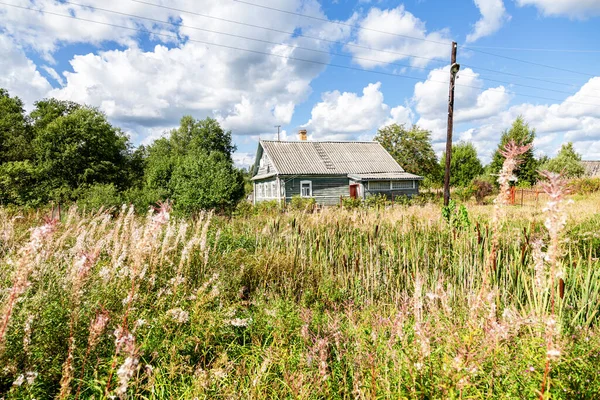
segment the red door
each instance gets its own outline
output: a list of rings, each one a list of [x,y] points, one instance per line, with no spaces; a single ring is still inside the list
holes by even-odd
[[[358,186],[357,184],[353,184],[351,185],[350,186],[350,197],[354,199],[358,198]]]

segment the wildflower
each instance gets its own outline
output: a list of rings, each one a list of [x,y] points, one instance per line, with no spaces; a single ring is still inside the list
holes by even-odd
[[[123,397],[126,395],[129,381],[137,369],[139,361],[137,357],[133,356],[128,356],[120,367],[117,371],[117,375],[119,380],[119,385],[115,392],[118,396]]]
[[[96,315],[96,318],[91,322],[90,327],[90,331],[88,341],[88,346],[91,348],[95,347],[101,334],[104,330],[109,320],[109,316],[107,311],[102,311]]]
[[[555,349],[551,349],[547,351],[547,356],[552,359],[556,359],[560,357],[561,354],[559,350]]]
[[[189,319],[189,312],[185,311],[180,308],[175,308],[167,311],[167,315],[176,322],[181,324],[186,323]]]
[[[13,386],[20,386],[25,382],[25,378],[24,374],[20,374],[14,382],[13,381]]]
[[[229,321],[229,324],[235,327],[247,327],[249,323],[253,322],[252,321],[252,318],[243,319],[239,318],[236,318]]]

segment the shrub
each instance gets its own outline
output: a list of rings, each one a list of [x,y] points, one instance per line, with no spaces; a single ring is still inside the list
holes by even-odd
[[[409,206],[413,204],[413,201],[411,197],[406,195],[401,195],[394,198],[394,203],[400,205],[405,206]]]
[[[313,198],[305,198],[298,195],[293,196],[290,202],[289,207],[290,210],[311,211],[313,210],[316,204],[316,200]]]
[[[255,214],[272,214],[279,211],[281,207],[277,200],[272,200],[270,201],[265,201],[259,202],[254,206]]]
[[[588,177],[584,178],[575,179],[570,182],[570,186],[571,190],[575,193],[582,194],[587,194],[594,193],[600,191],[600,178],[595,178]]]
[[[115,186],[112,184],[97,184],[81,189],[80,195],[78,196],[77,205],[81,208],[86,210],[95,212],[101,209],[101,208],[108,209],[112,208],[117,209],[123,204],[123,198]]]
[[[368,208],[372,208],[370,207],[376,208],[385,207],[388,201],[386,196],[384,194],[378,193],[370,196],[367,196],[364,202],[364,206]]]
[[[475,179],[472,184],[474,189],[474,193],[477,203],[483,204],[485,197],[493,193],[493,187],[491,183],[485,180]]]
[[[454,193],[458,199],[459,199],[464,202],[464,201],[468,201],[475,193],[476,189],[472,185],[468,185],[468,186],[455,189]]]
[[[362,205],[362,201],[360,198],[356,198],[344,197],[342,200],[342,207],[346,209],[354,209],[359,207]]]

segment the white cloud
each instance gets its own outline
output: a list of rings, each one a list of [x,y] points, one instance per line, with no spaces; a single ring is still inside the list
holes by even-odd
[[[475,24],[472,32],[468,34],[466,40],[468,43],[473,42],[483,37],[488,36],[498,31],[502,26],[504,22],[510,19],[510,16],[507,14],[502,0],[474,0],[475,4],[480,11],[481,17]]]
[[[544,16],[566,16],[572,18],[585,19],[591,17],[600,15],[600,2],[597,0],[516,0],[517,4],[522,7],[525,6],[535,6]]]
[[[505,108],[511,98],[503,86],[483,90],[477,88],[483,86],[483,82],[471,68],[466,68],[459,73],[455,89],[455,123],[469,123],[490,117]],[[415,109],[419,113],[420,118],[417,124],[432,131],[432,138],[434,142],[445,141],[446,134],[448,99],[448,82],[450,70],[450,65],[431,71],[424,82],[419,82],[415,85],[414,94],[412,99]]]
[[[449,58],[450,42],[448,30],[433,31],[428,33],[424,22],[406,10],[402,4],[396,8],[383,10],[376,8],[371,8],[365,17],[358,19],[357,23],[362,29],[356,31],[354,40],[349,43],[362,47],[346,46],[346,50],[352,54],[356,63],[366,68],[372,68],[400,60],[409,59],[412,66],[425,66],[431,61],[425,58],[443,59]],[[409,58],[410,55],[416,55],[424,58]],[[416,40],[407,37],[423,39],[427,40]],[[435,42],[448,43],[448,45],[436,43]],[[371,59],[376,61],[365,60],[364,58]],[[386,31],[392,34],[381,33]],[[377,51],[372,49],[383,50],[385,51]]]
[[[0,87],[8,90],[11,96],[18,96],[24,101],[27,108],[31,108],[34,101],[41,99],[52,88],[47,80],[42,76],[33,62],[27,58],[23,51],[10,37],[0,34],[0,66]]]
[[[323,93],[322,100],[313,107],[311,114],[311,118],[305,126],[313,139],[327,139],[346,140],[361,135],[373,135],[375,130],[380,127],[390,114],[390,107],[384,103],[383,94],[380,90],[381,82],[370,84],[363,89],[362,96],[351,92],[341,93],[337,91]],[[397,110],[396,115],[401,111]]]

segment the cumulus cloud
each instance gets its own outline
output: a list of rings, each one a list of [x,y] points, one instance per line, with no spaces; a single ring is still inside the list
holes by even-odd
[[[600,15],[600,2],[596,0],[516,0],[517,4],[522,7],[525,6],[535,6],[544,16],[566,16],[571,18],[584,19],[591,17]]]
[[[354,55],[356,63],[366,68],[372,68],[405,59],[410,60],[410,64],[414,66],[425,66],[432,61],[425,58],[443,59],[449,58],[450,42],[449,30],[443,30],[427,32],[425,23],[400,5],[396,8],[383,10],[378,8],[371,8],[366,16],[357,19],[356,24],[365,29],[356,30],[354,39],[349,44],[361,47],[346,46],[346,50]],[[411,58],[410,55],[416,55],[424,58]],[[423,39],[428,41],[411,39],[407,37]],[[376,61],[364,60],[371,59]]]
[[[475,24],[472,32],[467,35],[467,42],[473,42],[483,37],[488,36],[496,32],[501,28],[505,21],[509,20],[510,16],[507,14],[502,0],[474,0],[475,4],[480,11],[481,17]]]
[[[490,117],[506,107],[510,99],[510,95],[503,86],[485,89],[479,89],[484,83],[472,69],[466,68],[459,73],[455,90],[455,111],[454,118],[456,123],[469,123]],[[431,71],[424,82],[419,82],[415,85],[414,94],[412,99],[415,109],[420,117],[417,124],[432,131],[432,138],[435,143],[445,140],[447,120],[448,96],[448,82],[450,70],[450,65]]]
[[[351,138],[357,135],[364,134],[377,129],[390,114],[390,108],[384,101],[383,94],[380,90],[381,82],[370,84],[363,89],[362,96],[351,92],[341,93],[337,91],[323,93],[322,100],[313,107],[311,114],[311,118],[305,126],[314,139],[335,139],[342,140]]]
[[[36,66],[31,60],[27,58],[21,47],[11,38],[5,35],[0,34],[0,61],[0,88],[4,88],[8,90],[11,95],[19,96],[25,103],[28,108],[32,107],[34,101],[38,100],[43,97],[51,88],[50,84],[40,73]]]

